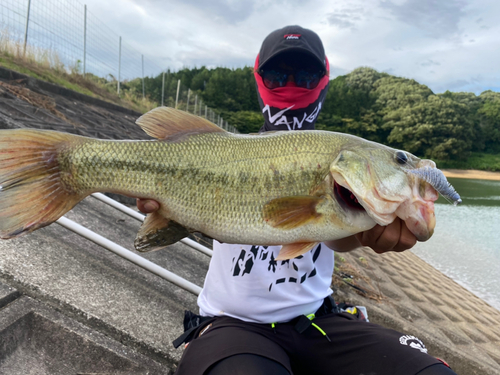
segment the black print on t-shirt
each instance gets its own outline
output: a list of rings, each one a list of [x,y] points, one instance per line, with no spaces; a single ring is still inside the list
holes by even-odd
[[[317,272],[315,267],[309,274],[300,271],[298,264],[298,260],[303,259],[302,255],[292,259],[281,261],[276,260],[272,251],[267,250],[269,246],[252,246],[249,251],[242,249],[238,257],[233,258],[233,262],[232,272],[233,276],[243,276],[246,274],[250,274],[255,263],[261,261],[267,261],[268,263],[267,271],[275,273],[279,262],[281,267],[292,267],[297,273],[297,277],[281,278],[270,284],[269,290],[270,292],[274,284],[279,285],[287,282],[296,283],[304,283],[307,279],[315,276]],[[321,253],[321,244],[319,244],[314,251],[312,258],[314,264]]]

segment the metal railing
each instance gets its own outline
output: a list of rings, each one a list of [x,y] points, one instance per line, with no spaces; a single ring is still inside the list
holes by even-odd
[[[89,240],[121,257],[142,268],[170,282],[195,295],[199,295],[202,288],[191,282],[172,272],[165,269],[104,237],[65,217],[61,217],[56,222],[65,228]],[[93,197],[107,204],[139,221],[144,221],[144,215],[100,193],[94,193]],[[213,251],[195,241],[185,238],[180,241],[192,248],[209,256],[212,256]]]
[[[145,215],[138,212],[112,199],[101,193],[95,193],[91,196],[109,205],[133,218],[139,221],[144,221]],[[212,257],[213,252],[212,250],[188,238],[185,238],[180,241],[196,250],[205,254]]]

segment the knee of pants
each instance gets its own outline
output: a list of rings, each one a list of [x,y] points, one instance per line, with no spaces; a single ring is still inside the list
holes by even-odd
[[[226,358],[214,364],[211,368],[206,371],[204,375],[291,375],[286,368],[279,363],[275,361],[265,357],[253,354],[238,354]]]

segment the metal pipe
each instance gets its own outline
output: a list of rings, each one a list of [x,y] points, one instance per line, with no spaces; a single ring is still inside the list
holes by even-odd
[[[120,78],[121,70],[121,36],[119,38],[119,59],[118,76],[118,81],[117,90],[117,94],[120,95],[120,82],[121,76]]]
[[[213,255],[213,250],[210,249],[189,238],[184,238],[179,241],[189,246],[198,251],[203,253],[208,256],[212,257]]]
[[[144,55],[141,55],[142,59],[142,87],[143,99],[145,99],[145,90],[144,73]]]
[[[86,53],[87,27],[87,7],[85,3],[84,8],[84,42],[83,61],[83,76],[85,79],[86,71]]]
[[[163,70],[162,83],[162,91],[161,102],[161,106],[165,105],[164,104],[164,95],[165,79],[165,73]]]
[[[24,44],[23,52],[23,56],[25,56],[26,52],[29,25],[30,11],[31,0],[28,0],[27,16],[25,29]]]
[[[94,193],[90,195],[95,198],[132,217],[142,222],[144,221],[145,215],[130,208],[112,199],[101,193]],[[179,241],[211,257],[214,251],[188,238],[185,238]]]
[[[152,273],[174,284],[195,295],[199,295],[201,291],[200,287],[181,277],[161,267],[138,255],[103,237],[76,223],[71,220],[61,216],[56,222],[60,225],[110,251]]]
[[[177,109],[178,105],[179,92],[180,88],[181,81],[180,79],[178,80],[177,91],[176,96],[175,109]]]
[[[90,196],[99,200],[128,215],[129,216],[134,218],[142,222],[144,221],[145,217],[145,215],[130,208],[124,205],[113,199],[112,199],[101,193],[94,193]]]

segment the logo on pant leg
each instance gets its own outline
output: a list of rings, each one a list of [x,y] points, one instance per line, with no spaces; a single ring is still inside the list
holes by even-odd
[[[427,349],[422,341],[416,337],[411,335],[405,335],[399,338],[399,340],[402,345],[407,345],[415,349],[419,349],[422,353],[426,353],[427,355]]]

